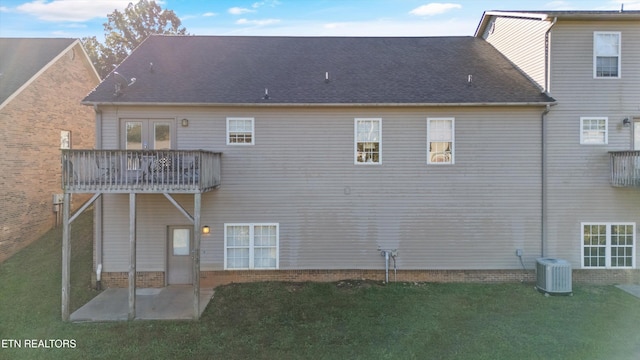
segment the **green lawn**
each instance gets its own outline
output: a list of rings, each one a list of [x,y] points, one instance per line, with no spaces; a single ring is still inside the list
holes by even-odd
[[[574,286],[574,296],[545,297],[535,291],[532,284],[391,284],[386,286],[373,282],[352,281],[296,284],[278,283],[235,284],[219,288],[200,321],[148,321],[70,324],[60,321],[60,257],[61,229],[56,229],[0,265],[0,342],[0,359],[129,359],[486,359],[640,359],[640,300],[611,286]],[[72,311],[97,294],[89,286],[91,266],[91,211],[74,222],[72,229]],[[74,339],[75,349],[10,349],[7,340],[23,340]]]

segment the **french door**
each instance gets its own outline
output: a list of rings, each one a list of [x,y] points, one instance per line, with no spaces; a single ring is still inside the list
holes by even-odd
[[[121,148],[127,150],[166,150],[174,148],[175,140],[174,119],[122,119],[122,125]],[[123,165],[127,172],[126,175],[128,179],[138,180],[144,177],[144,172],[149,167],[154,155],[132,154],[127,158],[127,163]]]
[[[123,131],[122,142],[122,148],[128,150],[157,150],[172,149],[174,146],[174,126],[175,122],[174,119],[122,119],[122,126]]]

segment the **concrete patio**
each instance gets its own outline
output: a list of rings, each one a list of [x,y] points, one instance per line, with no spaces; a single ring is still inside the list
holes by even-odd
[[[193,320],[193,286],[169,286],[162,288],[148,288],[136,289],[136,320]],[[95,322],[118,321],[128,321],[128,288],[110,288],[105,290],[70,316],[70,322]],[[200,288],[200,316],[213,296],[215,290]]]
[[[640,298],[640,285],[634,284],[625,284],[621,285],[616,285],[616,287],[630,294],[639,298]]]

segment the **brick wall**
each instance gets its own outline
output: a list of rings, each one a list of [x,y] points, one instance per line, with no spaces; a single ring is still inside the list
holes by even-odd
[[[223,284],[263,281],[280,281],[303,282],[309,281],[328,282],[350,279],[360,279],[384,281],[386,277],[384,270],[280,270],[276,271],[206,271],[201,273],[201,287],[215,287]],[[487,283],[496,282],[535,282],[535,273],[531,271],[495,270],[413,270],[403,270],[394,275],[393,271],[389,271],[389,282],[483,282]]]
[[[597,269],[590,269],[586,270],[580,269],[573,270],[572,277],[573,282],[578,283],[603,284],[640,284],[640,269],[603,270]]]
[[[304,282],[310,281],[321,282],[333,282],[343,280],[366,280],[385,281],[385,270],[275,270],[273,271],[201,271],[201,286],[211,288],[232,283],[241,283],[267,281]],[[536,283],[536,275],[534,270],[402,270],[397,272],[395,278],[393,271],[389,271],[389,282],[443,282],[447,283],[456,282],[485,283],[516,282],[523,282]],[[574,283],[591,284],[608,284],[631,283],[640,284],[640,269],[630,270],[573,270],[572,279]],[[138,272],[136,278],[136,287],[164,287],[164,272]],[[128,272],[123,272],[102,274],[102,287],[128,287]]]
[[[0,111],[0,202],[2,209],[0,213],[0,262],[4,260],[41,236],[55,225],[56,216],[53,211],[52,198],[53,193],[62,193],[60,181],[60,130],[68,130],[72,131],[72,148],[93,148],[95,143],[95,115],[92,108],[79,103],[98,82],[86,66],[80,49],[76,48],[63,56]],[[88,199],[88,195],[73,195],[73,207],[76,208]]]
[[[136,275],[136,287],[143,288],[160,288],[165,286],[164,272],[138,272]],[[102,288],[123,288],[128,287],[128,272],[110,272],[101,274],[101,284]]]

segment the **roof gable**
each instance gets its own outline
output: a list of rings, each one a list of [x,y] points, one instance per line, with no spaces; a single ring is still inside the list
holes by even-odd
[[[76,41],[76,39],[60,38],[0,38],[0,104],[4,103],[9,97],[17,91],[37,74],[53,60]]]
[[[554,101],[544,94],[496,50],[482,39],[467,37],[364,38],[360,37],[247,37],[213,36],[173,36],[158,35],[149,37],[116,70],[127,79],[136,78],[134,84],[117,94],[115,84],[123,79],[112,73],[91,93],[84,99],[84,103],[221,104],[423,104],[536,103]]]

